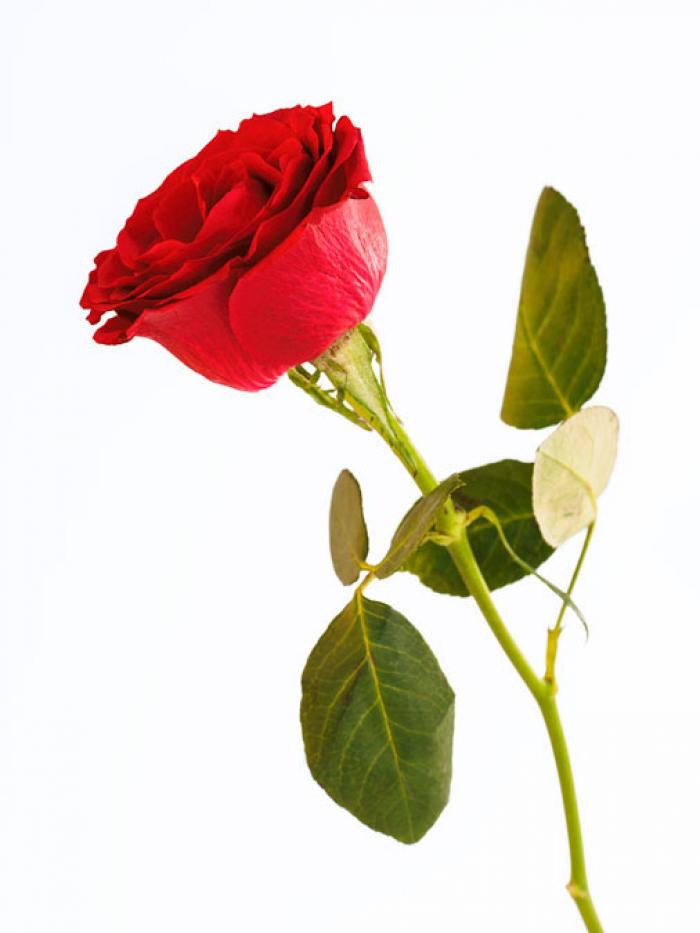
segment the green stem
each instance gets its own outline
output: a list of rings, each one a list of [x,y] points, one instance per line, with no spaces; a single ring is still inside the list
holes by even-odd
[[[598,916],[589,890],[586,870],[582,831],[570,758],[554,692],[550,690],[542,699],[536,698],[543,716],[554,754],[564,807],[569,845],[571,868],[571,876],[567,889],[577,907],[587,929],[591,933],[603,933],[603,926]]]
[[[575,902],[589,933],[602,933],[603,929],[597,915],[588,889],[580,820],[570,759],[556,703],[556,686],[552,680],[538,677],[518,647],[499,614],[472,550],[466,529],[449,547],[451,557],[461,577],[501,647],[537,703],[544,719],[556,763],[565,815],[570,850],[571,874],[567,888]],[[382,382],[377,381],[373,367],[373,357],[379,358],[377,348],[372,349],[358,328],[342,338],[314,362],[343,395],[344,400],[362,420],[380,435],[403,464],[424,494],[435,488],[437,481],[396,417],[388,400]],[[458,522],[454,507],[449,499],[437,527],[437,531],[451,536]],[[552,650],[556,654],[556,637],[560,628],[559,618],[555,636],[549,631],[548,661]],[[583,554],[574,575],[572,587],[579,570]]]
[[[589,892],[580,819],[570,757],[557,706],[554,685],[538,677],[520,650],[501,618],[473,553],[467,532],[449,547],[453,562],[499,644],[537,703],[544,720],[555,760],[565,815],[570,854],[571,874],[567,890],[574,900],[589,933],[604,933]],[[429,492],[437,485],[437,481],[412,443],[398,420],[390,413],[391,426],[397,443],[390,445],[424,494]],[[446,528],[453,526],[454,507],[448,502],[443,520]]]

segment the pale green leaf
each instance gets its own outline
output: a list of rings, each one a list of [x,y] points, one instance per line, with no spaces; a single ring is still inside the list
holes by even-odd
[[[616,414],[607,407],[593,406],[580,411],[561,424],[538,448],[533,472],[533,503],[535,515],[543,536],[548,543],[555,547],[595,521],[597,513],[597,499],[607,485],[616,457],[619,423]]]

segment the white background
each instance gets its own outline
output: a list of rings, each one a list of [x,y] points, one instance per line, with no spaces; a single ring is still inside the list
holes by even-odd
[[[579,931],[579,919],[565,891],[568,858],[554,769],[537,711],[471,603],[436,596],[400,574],[373,593],[408,614],[432,645],[458,695],[453,796],[441,819],[420,844],[408,848],[368,830],[328,800],[306,771],[298,721],[299,677],[307,652],[346,598],[327,560],[326,503],[336,472],[348,465],[362,480],[375,557],[416,492],[380,442],[316,407],[286,381],[255,396],[209,384],[148,340],[113,349],[96,346],[77,303],[95,252],[110,246],[135,200],[215,133],[255,111],[331,99],[362,128],[390,243],[390,267],[372,319],[383,343],[392,398],[419,447],[440,475],[506,456],[530,459],[543,433],[511,430],[498,419],[530,220],[542,185],[556,185],[580,210],[609,307],[609,368],[595,401],[615,407],[622,421],[620,457],[577,594],[592,626],[589,644],[571,623],[560,650],[561,705],[578,779],[592,886],[607,932],[700,930],[698,754],[698,394],[699,24],[693,4],[415,3],[45,2],[15,0],[3,13],[2,360],[0,623],[0,929],[6,933],[300,932],[313,933]],[[538,668],[557,602],[531,581],[497,594],[497,603]],[[580,545],[576,540],[549,562],[549,575],[565,583]]]

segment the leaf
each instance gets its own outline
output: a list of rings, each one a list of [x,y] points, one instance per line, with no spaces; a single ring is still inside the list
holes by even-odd
[[[453,500],[457,506],[468,511],[476,505],[486,505],[496,514],[512,548],[531,566],[538,567],[551,555],[552,549],[543,539],[534,516],[532,501],[532,484],[533,464],[512,460],[503,460],[459,473],[463,485],[453,493]],[[470,543],[489,588],[493,590],[517,581],[526,575],[526,571],[511,558],[502,547],[496,530],[486,519],[480,519],[468,528]],[[421,546],[402,568],[418,576],[425,585],[438,592],[467,597],[468,591],[455,567],[447,549],[428,541]]]
[[[399,570],[421,544],[435,522],[448,497],[461,483],[459,476],[455,475],[445,480],[429,493],[417,500],[401,521],[393,537],[389,550],[375,570],[376,578],[383,579]]]
[[[301,718],[307,761],[313,777],[335,801],[368,826],[406,843],[417,842],[434,823],[449,799],[455,696],[429,647],[416,629],[401,615],[385,604],[368,600],[359,592],[350,604],[334,619],[311,653],[302,676]]]
[[[339,475],[332,491],[329,521],[329,533],[331,556],[334,569],[341,582],[346,585],[354,583],[359,577],[362,562],[366,559],[368,551],[368,535],[363,512],[361,489],[357,480],[349,470],[345,469]]]
[[[593,395],[605,371],[607,338],[604,300],[595,270],[590,260],[583,228],[575,208],[553,188],[545,188],[540,197],[533,222],[525,264],[512,354],[501,414],[504,422],[519,428],[537,428],[555,424],[577,411]]]
[[[608,483],[616,458],[619,423],[616,415],[611,409],[601,406],[592,406],[574,415],[558,427],[539,447],[536,455],[533,478],[533,501],[536,518],[545,540],[556,547],[581,530],[594,523],[597,513],[597,499]]]

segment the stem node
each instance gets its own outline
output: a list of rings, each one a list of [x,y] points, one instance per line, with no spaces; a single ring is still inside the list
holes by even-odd
[[[581,888],[573,880],[567,884],[566,888],[571,897],[576,901],[584,900],[589,897],[588,891]]]

